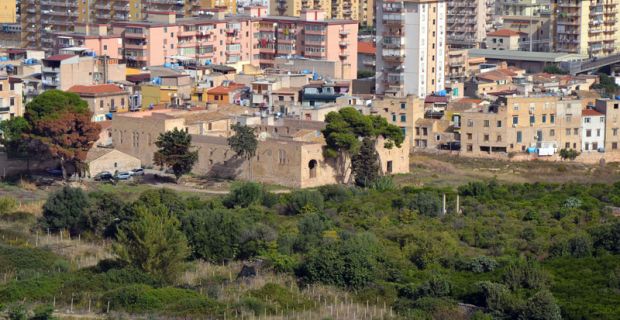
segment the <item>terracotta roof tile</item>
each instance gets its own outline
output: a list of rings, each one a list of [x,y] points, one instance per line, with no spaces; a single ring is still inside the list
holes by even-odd
[[[226,86],[222,85],[221,85],[208,90],[207,91],[208,94],[227,94],[233,91],[241,89],[245,87],[245,85],[237,83],[231,83]]]
[[[508,29],[501,29],[487,34],[487,36],[503,37],[518,36],[523,33],[518,32]]]
[[[113,84],[102,84],[100,85],[76,85],[71,87],[66,91],[78,94],[100,94],[119,93],[123,93],[124,90],[118,86]]]
[[[595,110],[591,109],[584,109],[582,112],[582,116],[602,116],[605,115]]]
[[[358,41],[358,53],[373,55],[375,55],[377,50],[374,44],[370,42],[364,41]]]

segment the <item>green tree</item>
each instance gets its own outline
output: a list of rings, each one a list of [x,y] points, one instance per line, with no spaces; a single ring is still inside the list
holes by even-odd
[[[287,212],[292,215],[296,215],[305,211],[322,211],[324,208],[324,200],[323,196],[319,191],[313,190],[298,190],[289,194],[287,198]]]
[[[559,74],[561,75],[568,74],[568,72],[562,69],[556,65],[548,65],[543,68],[543,72],[553,74]]]
[[[148,273],[162,281],[170,283],[174,281],[182,269],[184,260],[188,257],[189,253],[186,237],[178,228],[179,223],[177,219],[165,212],[153,212],[141,206],[136,212],[137,217],[118,233],[117,242],[113,247],[115,253],[121,261]]]
[[[182,218],[182,229],[188,239],[191,249],[191,253],[194,258],[198,258],[214,262],[220,262],[236,258],[238,253],[241,240],[242,225],[238,216],[227,210],[220,209],[210,210],[194,210],[186,216]]]
[[[175,127],[174,130],[165,132],[160,134],[155,144],[158,148],[154,155],[154,162],[161,166],[166,166],[172,169],[177,181],[183,175],[190,173],[194,165],[198,160],[198,151],[193,149],[191,141],[191,136],[186,132]]]
[[[27,131],[22,134],[22,144],[27,144],[30,153],[43,151],[53,158],[59,160],[64,179],[68,179],[66,166],[69,162],[74,165],[79,174],[83,174],[86,167],[84,163],[88,151],[99,138],[101,129],[100,125],[91,121],[92,115],[86,102],[80,99],[78,95],[57,90],[49,90],[36,97],[27,105],[24,117],[28,123]]]
[[[16,117],[11,119],[0,121],[0,142],[5,148],[9,156],[22,157],[29,159],[28,148],[27,144],[23,138],[23,136],[31,127],[24,117]]]
[[[74,235],[82,232],[83,228],[82,224],[84,217],[90,209],[90,202],[88,196],[82,189],[65,186],[58,191],[50,195],[43,207],[43,214],[42,221],[44,227],[52,229],[53,232],[64,229],[68,229],[70,233]]]
[[[616,95],[618,89],[618,85],[615,83],[615,79],[603,73],[598,73],[599,79],[599,83],[596,84],[591,87],[594,89],[598,89],[602,90],[604,94],[602,95],[610,96],[612,97]]]
[[[90,231],[95,235],[101,237],[107,237],[112,236],[114,232],[111,228],[117,218],[121,217],[125,205],[123,199],[116,193],[105,192],[103,193],[93,193],[89,194],[89,198],[92,204],[83,217],[81,223],[84,229]]]
[[[266,196],[266,192],[261,184],[253,182],[243,182],[241,183],[237,183],[233,185],[230,192],[228,196],[223,199],[223,203],[226,207],[230,208],[239,207],[245,208],[255,204],[259,204],[263,203],[264,197]]]
[[[375,143],[379,137],[385,138],[384,147],[388,148],[392,148],[393,146],[400,147],[404,140],[404,136],[400,128],[388,123],[386,119],[380,116],[368,116],[362,114],[354,108],[350,107],[340,109],[338,112],[332,112],[328,113],[325,120],[326,125],[322,132],[326,142],[326,146],[324,150],[327,157],[336,159],[340,182],[344,182],[351,168],[347,165],[352,157],[359,153],[364,138],[369,138]]]
[[[352,172],[355,178],[356,185],[363,187],[368,187],[374,183],[380,176],[380,168],[379,157],[373,140],[368,137],[364,138],[358,154],[352,156]]]
[[[563,161],[564,160],[575,160],[576,157],[580,155],[581,154],[577,151],[573,149],[568,149],[564,148],[560,150],[559,154]]]
[[[252,178],[252,169],[251,160],[256,154],[258,146],[258,140],[254,128],[249,127],[245,125],[236,124],[231,127],[235,134],[227,139],[228,144],[238,157],[248,161],[248,170],[250,181]]]
[[[523,309],[519,318],[521,319],[534,320],[558,320],[562,319],[560,309],[551,293],[547,290],[541,290],[529,299]]]

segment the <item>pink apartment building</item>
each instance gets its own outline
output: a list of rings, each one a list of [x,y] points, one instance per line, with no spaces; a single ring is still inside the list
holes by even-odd
[[[247,63],[265,68],[274,66],[276,56],[293,55],[315,59],[337,61],[341,62],[343,78],[356,79],[357,65],[357,43],[358,23],[352,20],[327,20],[323,11],[317,10],[307,10],[299,17],[268,16],[265,7],[251,7],[246,10],[249,14],[226,16],[225,9],[212,9],[201,17],[177,19],[173,12],[151,12],[147,21],[141,22],[115,22],[112,33],[122,35],[124,50],[124,56],[128,66],[141,67],[163,64],[167,62],[186,62],[203,65],[210,64],[228,64]]]
[[[106,55],[113,59],[122,59],[122,39],[120,35],[109,34],[107,25],[94,25],[80,24],[75,26],[75,31],[71,32],[61,32],[55,34],[54,43],[55,52],[59,52],[63,49],[73,47],[80,47],[85,48],[93,52],[98,56]]]

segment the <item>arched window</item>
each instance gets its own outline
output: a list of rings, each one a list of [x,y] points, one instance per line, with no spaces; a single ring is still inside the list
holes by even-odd
[[[310,178],[316,178],[317,174],[317,161],[313,159],[314,160],[309,161],[308,166],[310,174],[309,173]]]

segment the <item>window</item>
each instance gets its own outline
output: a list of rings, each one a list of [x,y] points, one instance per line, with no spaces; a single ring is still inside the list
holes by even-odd
[[[103,49],[104,51],[107,50],[107,45],[103,45]]]
[[[594,142],[593,144],[592,142],[592,150],[598,150],[598,143]]]
[[[396,122],[396,114],[392,114],[392,121],[395,122]]]
[[[489,127],[490,125],[490,121],[488,120],[484,120],[484,127]]]
[[[517,135],[516,137],[517,143],[522,143],[522,133],[521,131],[517,131]]]
[[[589,117],[585,117],[584,119],[584,123],[590,123],[590,118]]]
[[[530,124],[534,124],[535,122],[535,115],[531,115],[530,118]]]
[[[601,135],[601,129],[596,129],[597,133],[597,137],[600,137]]]
[[[102,100],[100,100],[100,107],[99,105],[100,110],[103,110],[104,106],[104,101]]]
[[[571,122],[572,120],[572,115],[566,115],[565,120],[566,118],[566,122]]]
[[[585,143],[584,148],[584,150],[587,150],[585,151],[589,150],[589,143]]]
[[[121,98],[120,103],[123,108],[125,105],[125,99],[123,98]]]
[[[400,108],[402,109],[406,109],[406,103],[401,103]]]
[[[512,124],[514,125],[518,125],[519,119],[519,117],[517,116],[513,116],[512,120]]]
[[[473,135],[471,134],[473,133],[467,133],[467,138],[468,140],[472,140]]]
[[[568,149],[570,148],[570,142],[566,142],[568,143],[565,143],[565,148]]]
[[[612,142],[611,147],[614,151],[615,150],[618,148],[618,143],[616,142]],[[616,105],[617,107],[617,104]]]
[[[619,104],[617,103],[614,104],[614,109],[619,109]]]
[[[483,141],[488,142],[489,140],[489,134],[484,134],[483,139]]]
[[[591,129],[587,129],[586,132],[586,137],[591,137],[592,133],[591,131],[592,131]]]
[[[497,127],[500,128],[502,127],[502,122],[503,121],[499,120],[497,122]]]
[[[571,129],[569,128],[567,129],[566,130],[566,135],[569,136],[570,136],[571,132]]]
[[[497,137],[496,141],[498,142],[502,142],[502,136],[501,135],[497,135]]]
[[[612,134],[613,136],[617,136],[618,134],[618,128],[613,128],[612,130]]]
[[[605,122],[605,118],[604,117],[600,117],[600,123],[604,123]]]
[[[14,106],[15,104],[15,99],[14,97],[10,97],[10,106]]]
[[[574,135],[578,135],[579,129],[580,128],[574,128],[573,131]]]
[[[551,136],[555,136],[555,130],[554,129],[550,129],[549,135]]]
[[[474,121],[472,120],[468,120],[467,122],[467,126],[469,127],[473,127],[474,125]]]
[[[545,114],[542,115],[542,121],[541,119],[542,123],[546,123],[547,115]]]
[[[555,122],[555,114],[550,114],[550,123],[554,124]]]
[[[473,150],[473,146],[472,144],[468,144],[466,147],[466,151],[468,152],[472,152]]]
[[[406,122],[406,114],[400,114],[400,121],[402,122]]]
[[[436,137],[436,141],[440,141],[441,139],[441,135],[437,134]]]
[[[425,128],[422,128],[422,134],[423,136],[427,136],[428,135],[428,131],[427,128],[423,127]]]

